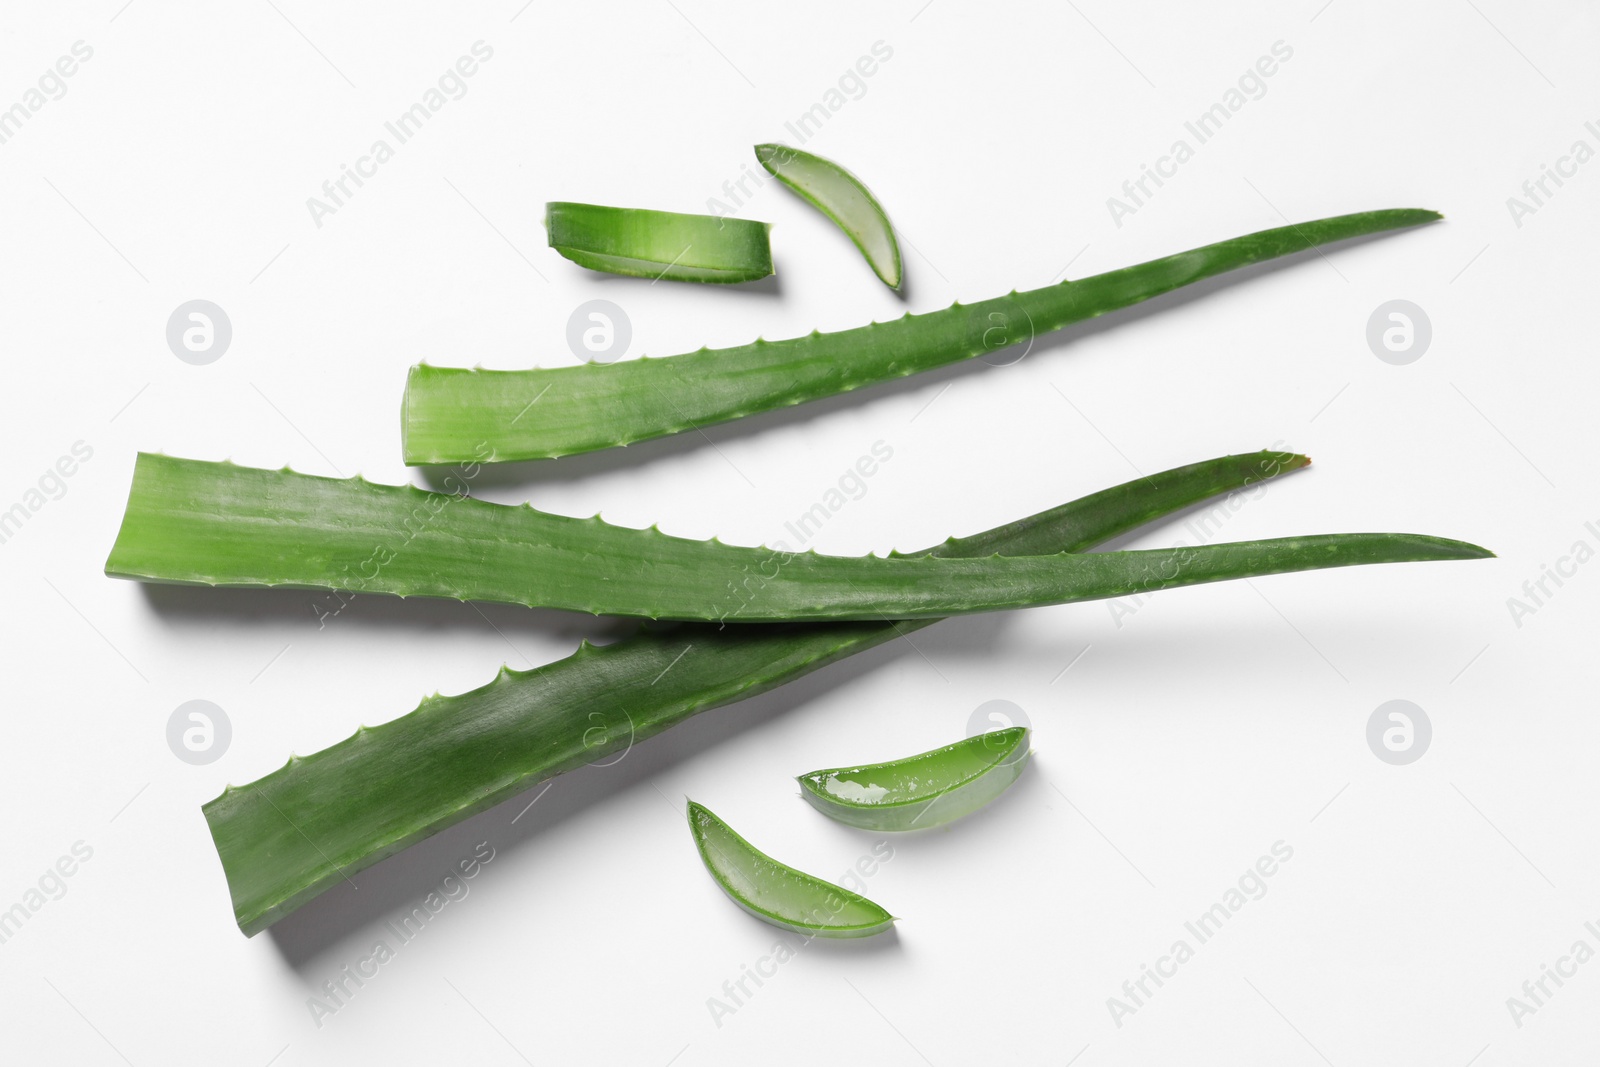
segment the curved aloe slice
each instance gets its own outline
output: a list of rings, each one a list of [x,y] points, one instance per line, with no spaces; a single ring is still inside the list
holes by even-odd
[[[751,220],[553,201],[545,206],[549,245],[566,258],[586,268],[609,273],[650,278],[728,284],[755,280],[773,274],[767,224]]]
[[[899,248],[887,214],[867,187],[845,168],[825,158],[780,144],[761,144],[753,148],[758,160],[769,173],[819,210],[841,228],[861,252],[877,276],[892,289],[899,289],[902,277],[902,266]]]
[[[237,587],[286,587],[491,601],[609,615],[678,620],[751,622],[913,619],[1106,598],[1179,586],[1302,570],[1377,563],[1482,558],[1488,551],[1459,541],[1412,534],[1334,534],[1174,549],[974,559],[843,557],[732,546],[563,516],[418,489],[140,453],[123,523],[105,568],[110,576],[150,581]]]
[[[806,935],[830,938],[861,938],[890,930],[896,919],[876,903],[845,888],[804,873],[779,862],[755,848],[704,806],[689,800],[687,807],[689,824],[701,859],[720,888],[743,910],[770,924]]]
[[[904,831],[936,827],[961,818],[994,800],[1018,779],[1029,757],[1029,730],[1025,727],[1013,727],[970,737],[954,744],[890,762],[810,772],[798,778],[804,798],[822,813],[852,826],[879,831]]]
[[[829,334],[814,332],[804,337],[611,364],[510,371],[414,366],[409,373],[402,418],[403,453],[408,464],[472,463],[491,449],[495,462],[547,458],[619,446],[829,396],[982,355],[1229,271],[1332,242],[1437,220],[1436,211],[1399,209],[1352,214],[1263,231],[1083,279]]]
[[[548,779],[593,761],[605,760],[697,713],[755,696],[837,661],[918,631],[938,620],[916,622],[820,623],[756,627],[695,625],[648,631],[604,647],[583,644],[573,655],[529,671],[504,670],[486,685],[459,695],[429,697],[410,713],[290,762],[259,780],[228,788],[203,808],[228,884],[236,921],[244,934],[252,936],[328,889],[352,881],[366,867]],[[1015,522],[929,549],[927,555],[954,557],[1079,551],[1229,490],[1244,488],[1307,465],[1308,458],[1290,453],[1263,452],[1212,459],[1137,479]]]

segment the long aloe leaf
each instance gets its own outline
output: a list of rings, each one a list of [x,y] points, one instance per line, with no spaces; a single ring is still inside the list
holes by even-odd
[[[409,464],[463,463],[479,459],[486,444],[496,461],[548,458],[623,445],[841,393],[978,356],[1160,295],[1218,274],[1332,242],[1438,220],[1438,213],[1420,209],[1393,209],[1351,214],[1261,231],[1096,276],[844,331],[696,352],[663,358],[557,368],[510,371],[413,366],[408,379],[402,415],[403,456]]]
[[[1311,569],[1377,563],[1480,558],[1486,550],[1461,542],[1414,534],[1336,534],[1147,551],[971,559],[844,557],[726,545],[543,512],[403,486],[140,454],[124,520],[105,569],[108,575],[149,581],[239,587],[291,587],[491,601],[610,615],[672,620],[758,622],[921,618],[1105,598],[1192,584]]]
[[[415,711],[289,763],[257,781],[228,788],[203,808],[225,872],[237,923],[252,936],[325,891],[389,855],[561,773],[616,754],[700,712],[752,697],[838,661],[933,624],[922,622],[833,623],[723,627],[701,624],[647,630],[605,647],[585,644],[567,658],[527,671],[503,670],[487,685],[459,695],[428,697]],[[1304,466],[1309,460],[1293,453],[1262,452],[1203,461],[1125,483],[1016,522],[942,544],[925,554],[946,557],[1081,551],[1216,495],[1249,486]]]

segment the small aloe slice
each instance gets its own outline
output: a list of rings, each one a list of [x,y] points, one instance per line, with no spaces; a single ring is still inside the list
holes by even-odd
[[[819,210],[841,228],[861,252],[877,276],[892,289],[899,289],[902,278],[902,262],[897,242],[887,214],[865,184],[840,165],[822,157],[780,144],[760,144],[754,150],[759,162],[771,175]]]
[[[545,206],[549,245],[566,258],[586,268],[609,273],[650,278],[728,284],[755,280],[773,274],[767,223],[748,220],[566,202],[551,202]]]
[[[957,820],[996,799],[1020,777],[1029,755],[1029,730],[1025,727],[1014,727],[969,737],[963,741],[916,755],[882,763],[815,771],[798,777],[805,799],[825,815],[850,825],[876,831],[905,831],[935,827]]]
[[[844,939],[870,936],[889,930],[896,919],[873,901],[842,887],[791,868],[760,852],[704,806],[688,801],[688,821],[701,859],[717,884],[741,908],[769,924],[810,936]]]

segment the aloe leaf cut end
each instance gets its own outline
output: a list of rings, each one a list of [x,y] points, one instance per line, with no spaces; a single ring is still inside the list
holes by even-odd
[[[863,182],[848,170],[831,160],[781,144],[761,144],[754,147],[759,163],[775,178],[834,222],[856,246],[879,279],[892,289],[899,290],[902,279],[902,259],[892,225],[880,203]]]

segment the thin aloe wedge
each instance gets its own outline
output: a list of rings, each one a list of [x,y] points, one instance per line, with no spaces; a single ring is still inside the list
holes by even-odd
[[[552,514],[415,488],[140,453],[124,519],[106,565],[107,575],[144,581],[234,587],[286,587],[500,602],[605,615],[686,621],[749,622],[915,619],[1108,598],[1201,583],[1350,565],[1481,558],[1490,553],[1472,544],[1424,535],[1385,533],[1332,534],[1161,550],[952,559],[913,556],[847,557],[734,546]]]
[[[1438,220],[1438,213],[1417,208],[1357,213],[1261,231],[1091,277],[834,333],[813,332],[803,337],[610,364],[512,371],[414,366],[409,375],[402,411],[403,454],[409,464],[451,464],[477,460],[486,446],[496,462],[549,458],[625,445],[841,393],[983,355],[1229,271],[1334,242]]]
[[[690,800],[687,805],[688,820],[699,855],[716,884],[741,908],[764,922],[809,936],[839,939],[868,937],[891,929],[896,918],[871,900],[845,888],[794,869],[761,852],[705,807]]]
[[[983,733],[928,752],[881,763],[808,772],[798,778],[804,799],[823,814],[852,826],[877,831],[906,831],[940,826],[960,818],[991,802],[1018,780],[1028,760],[1030,731],[1024,726]]]
[[[552,202],[545,205],[549,245],[566,258],[586,268],[607,273],[661,279],[726,284],[753,281],[773,274],[768,224],[750,220],[568,202]]]
[[[753,148],[758,160],[768,172],[838,225],[856,246],[878,277],[892,289],[899,289],[902,278],[902,263],[899,248],[888,216],[874,195],[855,175],[831,160],[781,144],[761,144]]]
[[[504,670],[482,687],[455,696],[429,696],[412,712],[309,755],[295,758],[261,779],[229,788],[202,808],[227,879],[236,922],[251,936],[382,859],[561,773],[595,761],[616,759],[630,747],[700,712],[756,696],[842,659],[906,636],[938,620],[916,622],[822,623],[754,627],[694,625],[649,630],[602,648],[584,644],[573,655],[529,671]],[[1307,465],[1306,457],[1278,451],[1216,458],[1136,479],[1024,519],[936,546],[927,555],[952,557],[1080,551],[1223,493],[1258,484]]]

